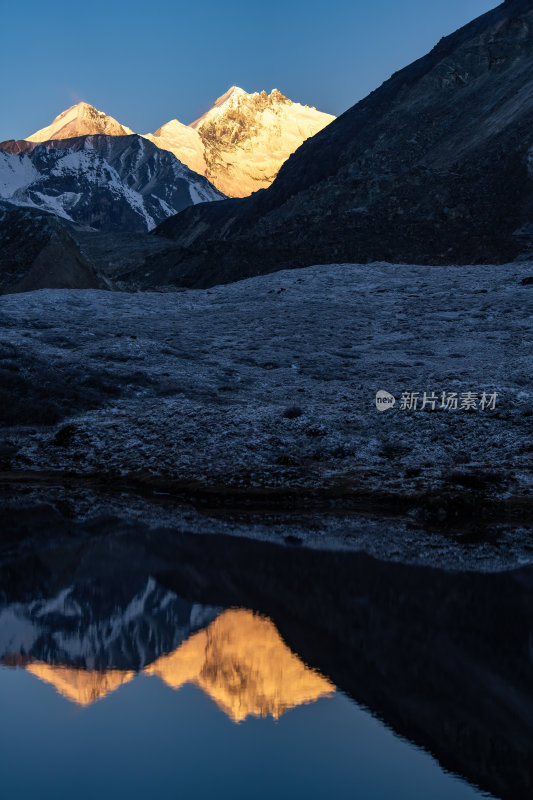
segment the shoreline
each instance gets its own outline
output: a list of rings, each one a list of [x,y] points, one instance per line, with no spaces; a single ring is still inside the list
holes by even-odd
[[[528,523],[531,513],[531,502],[520,497],[505,500],[472,494],[435,492],[416,497],[388,495],[384,492],[342,493],[338,487],[313,492],[233,490],[229,487],[181,485],[152,476],[121,477],[49,473],[5,473],[0,473],[0,509],[4,521],[0,544],[0,555],[23,543],[28,547],[64,536],[70,541],[84,541],[87,535],[105,538],[121,530],[176,536],[193,534],[248,540],[313,550],[365,553],[381,561],[432,567],[442,571],[502,572],[533,564],[533,539]],[[452,517],[446,517],[446,502]]]

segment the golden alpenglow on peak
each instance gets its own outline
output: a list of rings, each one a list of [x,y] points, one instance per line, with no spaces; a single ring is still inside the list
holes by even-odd
[[[73,138],[79,136],[99,134],[114,135],[128,135],[134,133],[128,127],[121,125],[118,121],[102,112],[85,102],[79,102],[56,117],[49,126],[39,130],[25,140],[33,142],[43,142],[51,140]]]
[[[282,165],[306,139],[313,136],[336,118],[309,106],[291,101],[278,90],[249,93],[237,86],[231,86],[205,113],[188,126],[174,118],[162,125],[153,133],[140,134],[161,149],[171,152],[190,169],[207,178],[212,184],[229,197],[242,197],[269,186],[275,179]],[[26,141],[39,142],[98,134],[116,136],[131,135],[132,130],[85,102],[80,102],[60,114],[46,127],[27,137]]]
[[[210,696],[225,713],[237,723],[251,716],[264,717],[270,715],[277,718],[289,709],[332,694],[336,689],[330,681],[305,665],[286,645],[271,620],[245,609],[232,609],[224,612],[205,629],[193,635],[173,653],[162,657],[146,669],[147,673],[156,675],[173,688],[177,689],[187,682],[194,683]]]
[[[116,670],[96,671],[49,665],[42,662],[35,662],[25,667],[28,671],[43,681],[51,684],[56,688],[57,692],[69,700],[81,706],[87,706],[104,697],[132,679],[135,675],[134,671],[122,671]]]
[[[243,100],[252,96],[239,87],[235,86],[231,86],[226,92],[216,99],[211,108],[196,120],[189,125],[192,129],[198,129],[208,120],[222,112],[230,105],[234,105]]]
[[[206,166],[205,176],[218,188],[229,196],[236,197],[246,196],[259,189],[266,188],[274,181],[281,166],[304,141],[326,127],[335,117],[308,106],[293,102],[276,89],[249,94],[238,87],[232,87],[215,102],[211,109],[190,125],[198,132],[202,141]]]
[[[275,88],[269,94],[265,91],[249,93],[237,86],[232,86],[214,102],[210,109],[187,127],[172,119],[153,134],[144,135],[161,148],[168,150],[189,167],[205,176],[221,191],[230,197],[241,197],[268,186],[273,182],[281,166],[302,143],[333,121],[336,117],[291,101]]]
[[[184,125],[176,119],[172,119],[153,133],[143,134],[144,138],[148,139],[161,149],[170,151],[183,163],[195,172],[205,176],[207,167],[204,154],[204,148],[200,136],[192,127]]]

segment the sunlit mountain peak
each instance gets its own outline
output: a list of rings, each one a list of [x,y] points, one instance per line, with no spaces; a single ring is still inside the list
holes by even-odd
[[[335,687],[329,680],[307,666],[285,644],[272,621],[245,609],[232,609],[223,613],[205,629],[193,635],[172,654],[162,657],[146,669],[147,673],[156,675],[176,690],[189,681],[198,686],[212,698],[222,710],[237,723],[249,716],[265,717],[270,715],[277,718],[290,708],[315,701],[334,692]]]
[[[141,134],[160,148],[173,153],[181,162],[204,177],[225,194],[232,197],[241,197],[268,186],[273,182],[281,166],[304,141],[317,133],[332,121],[334,117],[315,108],[292,101],[277,90],[249,93],[234,84],[213,103],[207,111],[188,126],[173,118],[152,133]],[[132,130],[86,102],[80,102],[61,113],[46,127],[27,137],[27,141],[38,142],[100,134],[115,136],[131,135]]]
[[[61,113],[47,126],[39,130],[27,138],[27,141],[40,142],[52,140],[73,138],[78,136],[99,134],[112,135],[124,135],[133,134],[132,130],[88,103],[82,101],[72,106]]]

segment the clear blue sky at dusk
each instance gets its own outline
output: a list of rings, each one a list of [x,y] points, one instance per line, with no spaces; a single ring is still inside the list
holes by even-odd
[[[0,0],[0,65],[2,69],[0,139],[22,138],[47,124],[64,109],[83,99],[140,133],[152,131],[173,117],[189,124],[233,84],[250,92],[277,88],[292,99],[338,115],[387,79],[392,73],[429,51],[441,37],[499,4],[490,0],[342,0],[328,3],[311,0],[271,0],[267,3],[212,0],[181,2],[177,0],[138,1],[100,0],[81,2],[55,0],[15,2]]]

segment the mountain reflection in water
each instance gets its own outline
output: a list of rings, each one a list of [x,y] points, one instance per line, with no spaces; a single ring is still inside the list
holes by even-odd
[[[192,683],[203,689],[234,722],[243,721],[249,714],[260,717],[272,715],[275,719],[289,709],[333,693],[335,688],[331,682],[306,666],[285,644],[271,620],[245,609],[231,609],[224,612],[206,628],[194,634],[173,652],[162,656],[144,669],[144,673],[157,676],[173,689],[178,689],[187,683]],[[76,669],[36,661],[25,666],[27,670],[42,680],[53,685],[61,695],[83,707],[107,695],[133,679],[135,672],[110,669],[104,671]]]
[[[344,695],[370,711],[398,735],[431,753],[444,769],[505,800],[531,799],[533,788],[533,568],[498,574],[460,573],[377,561],[361,553],[318,552],[227,537],[175,535],[171,532],[101,525],[97,531],[71,525],[66,536],[56,524],[23,544],[0,541],[0,663],[30,672],[82,707],[107,696],[97,707],[105,706],[141,681],[185,691],[187,684],[197,686],[234,721],[267,716],[278,718],[286,711],[328,697],[332,707]]]
[[[58,665],[51,665],[41,662],[27,664],[26,669],[31,673],[45,682],[52,684],[62,696],[82,706],[86,706],[107,695],[122,685],[130,681],[136,674],[132,671],[119,671],[115,670],[99,671],[89,671],[81,669],[75,669]]]

